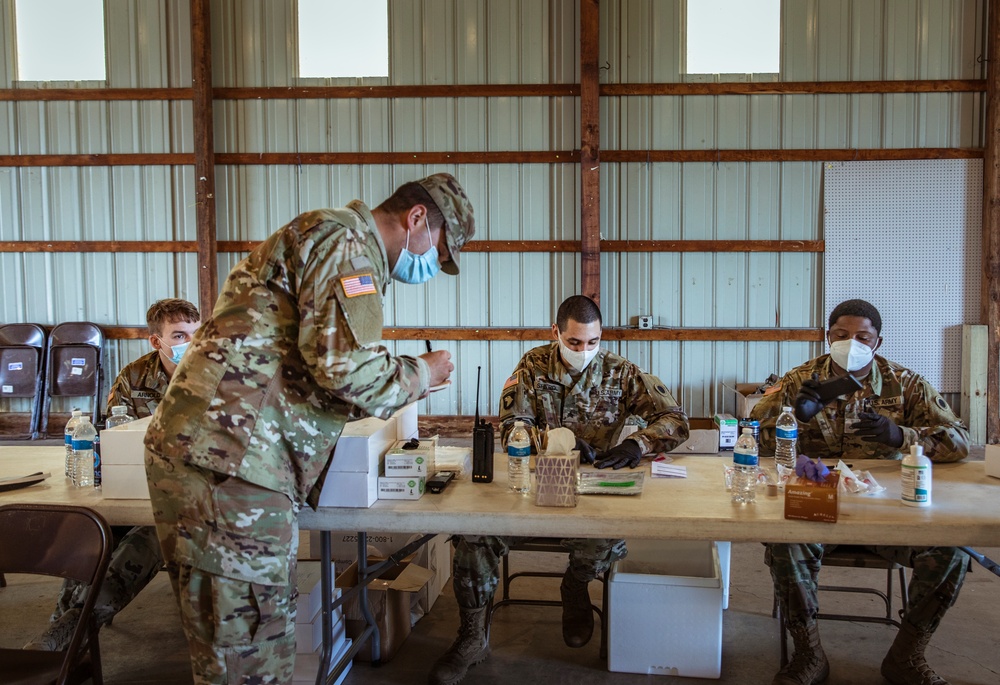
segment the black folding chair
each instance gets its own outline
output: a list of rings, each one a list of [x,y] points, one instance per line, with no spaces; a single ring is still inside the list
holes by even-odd
[[[47,380],[39,434],[44,437],[48,435],[49,414],[52,397],[89,397],[92,401],[92,421],[96,427],[99,421],[101,402],[100,394],[103,377],[102,361],[105,335],[98,325],[88,322],[69,322],[56,325],[50,333],[48,343]]]
[[[0,434],[7,438],[26,439],[38,438],[39,427],[43,398],[46,340],[45,330],[40,325],[26,323],[0,325],[0,398],[5,399],[11,398],[30,399],[30,415],[26,431],[16,430],[7,431],[0,427]],[[10,414],[23,413],[10,410]]]

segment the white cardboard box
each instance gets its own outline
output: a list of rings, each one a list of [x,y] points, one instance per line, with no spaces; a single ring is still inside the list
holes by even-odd
[[[719,430],[719,450],[732,450],[735,446],[739,433],[738,420],[730,414],[714,414],[713,420]]]
[[[998,478],[1000,478],[1000,445],[985,445],[985,462],[984,466],[986,475]]]
[[[150,499],[145,468],[143,464],[106,464],[102,465],[102,475],[101,494],[104,499]]]
[[[295,625],[296,645],[296,653],[312,653],[320,649],[322,645],[322,614],[318,614],[311,623],[301,623],[297,621]],[[346,625],[341,615],[334,620],[332,628],[332,648],[334,652],[338,651],[346,636]]]
[[[738,383],[735,388],[736,396],[736,419],[748,418],[752,409],[765,395],[755,392],[760,385],[759,383]]]
[[[102,469],[108,465],[119,464],[144,465],[144,436],[153,416],[151,416],[111,428],[102,430],[100,436]]]
[[[338,439],[329,472],[380,473],[380,468],[384,455],[396,440],[396,423],[394,418],[385,420],[374,417],[367,417],[356,421],[352,421],[347,423]]]
[[[418,435],[418,411],[417,402],[412,402],[396,412],[392,417],[395,421],[396,427],[396,438],[399,440],[407,440]]]
[[[319,506],[333,506],[363,508],[372,506],[378,500],[378,470],[367,472],[338,472],[331,469],[327,474],[319,500]]]
[[[421,476],[407,476],[403,477],[389,476],[379,476],[378,481],[378,498],[396,500],[418,500],[423,496],[425,488],[425,478]]]
[[[297,565],[297,586],[299,594],[297,602],[296,622],[307,623],[312,623],[313,619],[319,614],[322,604],[321,569],[319,561],[299,561]],[[332,592],[332,599],[336,600],[341,594],[340,588],[333,587]],[[335,618],[341,616],[342,610],[338,607],[334,612]],[[336,578],[336,569],[332,564],[331,577]]]
[[[668,453],[673,454],[717,454],[719,450],[719,430],[712,419],[702,418],[690,418],[689,423],[689,438]]]
[[[292,685],[315,685],[321,654],[315,652],[307,654],[296,654]],[[330,664],[331,671],[342,657],[351,647],[353,641],[347,637],[339,650],[335,650]],[[344,670],[340,677],[335,681],[334,685],[341,685],[349,673],[354,661],[348,661]]]
[[[638,540],[629,544],[629,556],[613,564],[609,581],[609,671],[708,678],[719,678],[721,670],[722,626],[722,583],[718,553],[714,542],[707,541],[682,541]]]
[[[409,440],[397,440],[387,452],[384,459],[384,475],[395,477],[419,477],[428,478],[435,473],[435,460],[436,442],[435,438],[418,439],[419,445],[412,449],[406,449]]]

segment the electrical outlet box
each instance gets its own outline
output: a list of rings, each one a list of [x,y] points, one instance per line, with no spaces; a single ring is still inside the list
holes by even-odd
[[[638,316],[638,328],[647,330],[652,329],[653,325],[652,320],[652,316]]]

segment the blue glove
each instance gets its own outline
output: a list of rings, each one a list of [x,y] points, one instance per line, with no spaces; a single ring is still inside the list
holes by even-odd
[[[797,476],[804,477],[817,482],[823,482],[830,473],[829,468],[818,459],[814,461],[806,455],[800,454],[797,458],[795,472]]]
[[[588,443],[581,438],[577,438],[575,447],[579,452],[581,464],[593,464],[596,457],[596,450]]]
[[[621,444],[600,455],[594,466],[599,469],[611,467],[616,470],[620,469],[626,466],[630,468],[635,468],[640,462],[643,456],[642,449],[636,441],[632,440],[624,440]]]

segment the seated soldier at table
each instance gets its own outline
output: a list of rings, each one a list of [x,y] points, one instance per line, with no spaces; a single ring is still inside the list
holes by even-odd
[[[581,463],[593,463],[598,468],[636,468],[643,456],[671,450],[689,437],[688,418],[661,381],[620,356],[600,348],[602,329],[601,311],[593,300],[577,295],[562,302],[551,330],[556,341],[533,349],[524,355],[504,386],[500,401],[501,443],[504,447],[517,419],[540,434],[549,428],[566,427],[576,434]],[[453,584],[461,619],[457,640],[432,668],[430,682],[436,685],[450,685],[463,679],[469,667],[489,657],[489,647],[485,627],[489,603],[498,583],[498,563],[521,538],[489,536],[458,536],[454,538]],[[596,539],[571,539],[561,541],[569,553],[569,565],[561,582],[563,638],[568,647],[583,647],[591,638],[594,622],[587,584],[626,554],[624,540]],[[637,417],[646,425],[618,443],[623,427]]]
[[[147,311],[148,339],[154,350],[124,367],[113,383],[107,402],[108,412],[115,405],[125,405],[128,415],[138,419],[151,416],[166,389],[170,379],[200,322],[200,316],[196,307],[186,300],[171,298],[155,302]],[[93,609],[98,624],[107,624],[150,582],[163,565],[162,553],[154,526],[112,526],[116,543],[102,587]],[[68,647],[86,596],[87,584],[65,580],[47,630],[27,644],[24,648],[59,651]]]
[[[811,405],[817,413],[806,422],[799,421],[798,453],[827,459],[898,459],[913,445],[922,445],[932,462],[955,462],[968,456],[970,436],[941,395],[921,376],[874,353],[882,345],[880,312],[870,303],[856,299],[840,303],[829,316],[828,340],[831,351],[789,371],[780,381],[780,390],[763,397],[750,414],[761,421],[761,456],[773,453],[775,446],[775,422],[783,406]],[[954,604],[962,585],[969,557],[957,548],[872,546],[867,548],[888,560],[913,568],[902,625],[881,666],[882,677],[895,685],[943,685],[946,681],[935,674],[925,660],[924,649],[948,608]],[[818,611],[817,584],[824,553],[833,549],[833,545],[813,544],[767,544],[766,554],[776,594],[794,642],[794,658],[774,676],[773,685],[820,683],[827,678],[830,669],[819,638],[816,617]],[[817,382],[851,373],[864,387],[820,407]]]

